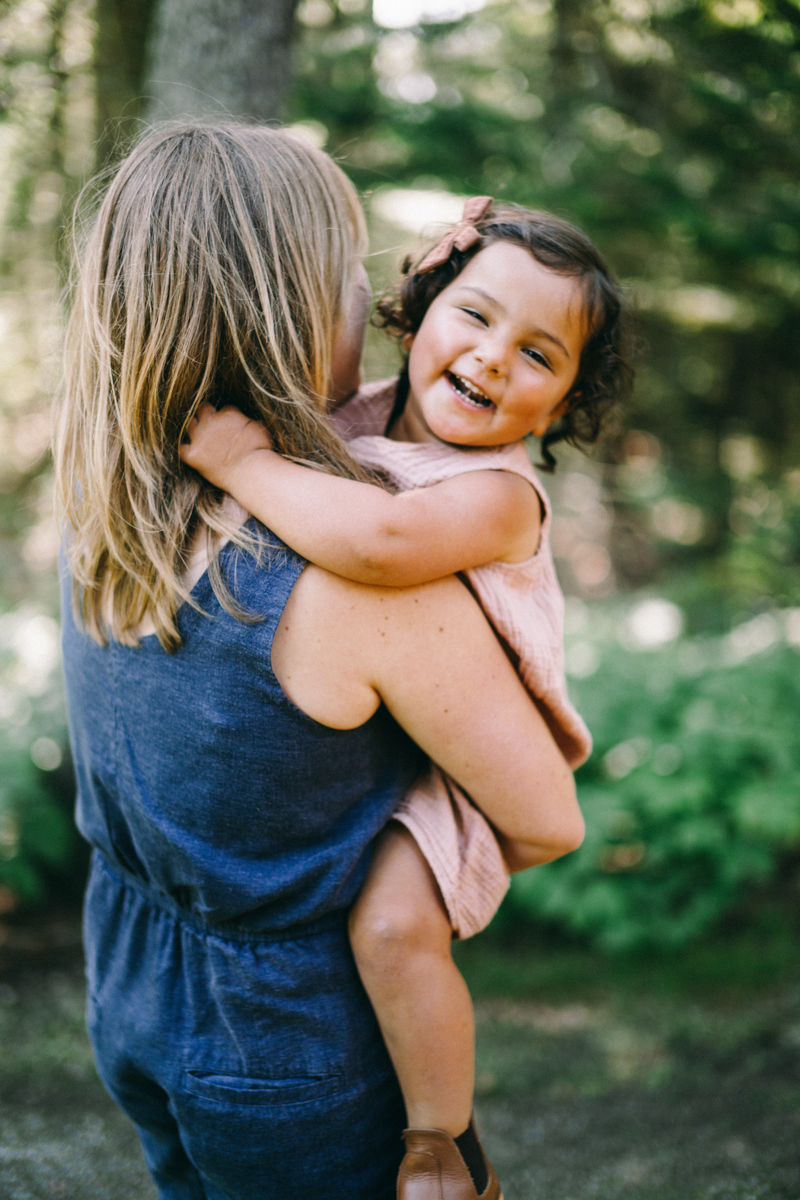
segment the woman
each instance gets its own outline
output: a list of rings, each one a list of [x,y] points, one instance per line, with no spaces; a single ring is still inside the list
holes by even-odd
[[[346,394],[360,336],[358,266],[363,220],[351,187],[329,158],[276,130],[182,126],[150,134],[120,167],[79,258],[55,453],[66,536],[64,656],[81,829],[95,849],[85,908],[90,1031],[99,1071],[111,1094],[136,1123],[150,1170],[163,1198],[390,1200],[401,1152],[402,1104],[397,1083],[349,952],[346,917],[366,872],[371,844],[428,753],[480,803],[490,792],[503,815],[498,834],[512,869],[542,857],[526,840],[531,810],[549,817],[547,845],[552,858],[576,845],[583,831],[570,772],[474,601],[454,578],[406,590],[359,586],[305,564],[179,464],[180,439],[200,402],[232,400],[268,425],[280,452],[353,479],[363,477],[324,416],[326,393]]]

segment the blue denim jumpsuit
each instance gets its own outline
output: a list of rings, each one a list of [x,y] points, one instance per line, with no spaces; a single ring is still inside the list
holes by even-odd
[[[347,912],[365,876],[372,841],[421,766],[421,754],[383,707],[361,727],[343,732],[324,727],[306,716],[285,696],[271,668],[271,645],[278,621],[304,561],[282,547],[261,562],[227,547],[221,563],[240,603],[261,621],[239,621],[220,607],[205,575],[192,593],[203,613],[185,604],[178,615],[184,644],[170,656],[151,635],[138,648],[96,645],[75,623],[65,578],[63,647],[72,743],[78,783],[78,824],[95,849],[85,908],[90,1033],[99,1072],[109,1092],[136,1125],[161,1200],[389,1200],[394,1197],[404,1115],[402,1098],[371,1007],[357,976],[347,937]]]

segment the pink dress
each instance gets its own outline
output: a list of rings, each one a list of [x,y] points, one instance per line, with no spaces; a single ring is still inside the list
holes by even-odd
[[[399,492],[424,487],[474,470],[505,470],[522,476],[534,487],[542,502],[543,518],[539,548],[531,558],[519,564],[493,562],[465,572],[472,589],[571,767],[584,763],[591,750],[590,733],[568,699],[563,664],[563,597],[557,579],[549,544],[551,513],[548,499],[521,443],[489,449],[460,449],[437,443],[409,443],[392,441],[377,433],[385,428],[393,404],[396,380],[367,385],[331,415],[341,434],[349,440],[351,452],[361,464],[382,473]],[[486,926],[498,907],[508,887],[508,873],[490,825],[466,794],[433,763],[401,802],[394,816],[410,830],[436,876],[456,937],[468,937]]]

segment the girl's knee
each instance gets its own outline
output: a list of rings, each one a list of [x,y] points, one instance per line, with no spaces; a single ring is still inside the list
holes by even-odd
[[[433,876],[410,835],[403,829],[400,837],[394,836],[394,830],[380,845],[364,887],[350,915],[350,936],[353,950],[360,967],[382,968],[423,953],[450,953],[451,927]]]
[[[395,903],[381,904],[376,896],[369,901],[356,904],[351,912],[349,926],[351,943],[357,960],[376,961],[406,955],[427,947],[436,941],[435,930],[420,904],[407,907]]]

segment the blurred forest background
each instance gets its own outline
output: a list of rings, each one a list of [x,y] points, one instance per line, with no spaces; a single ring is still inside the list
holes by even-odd
[[[80,188],[96,169],[112,164],[147,119],[176,112],[280,118],[339,160],[363,196],[373,232],[369,268],[377,291],[391,283],[403,251],[460,214],[463,195],[485,193],[558,212],[579,222],[594,238],[623,282],[637,317],[637,384],[631,405],[593,456],[563,450],[549,488],[555,502],[554,551],[567,602],[567,662],[572,694],[595,734],[596,750],[578,777],[589,833],[579,853],[517,879],[497,928],[537,923],[612,951],[684,945],[713,929],[745,929],[764,937],[793,931],[800,897],[800,278],[800,8],[794,0],[378,0],[269,0],[28,0],[0,0],[0,918],[79,893],[85,857],[70,824],[71,780],[59,670],[56,570],[58,539],[52,513],[48,410],[56,380],[69,215]],[[393,350],[372,330],[365,365],[370,379],[394,370]]]

